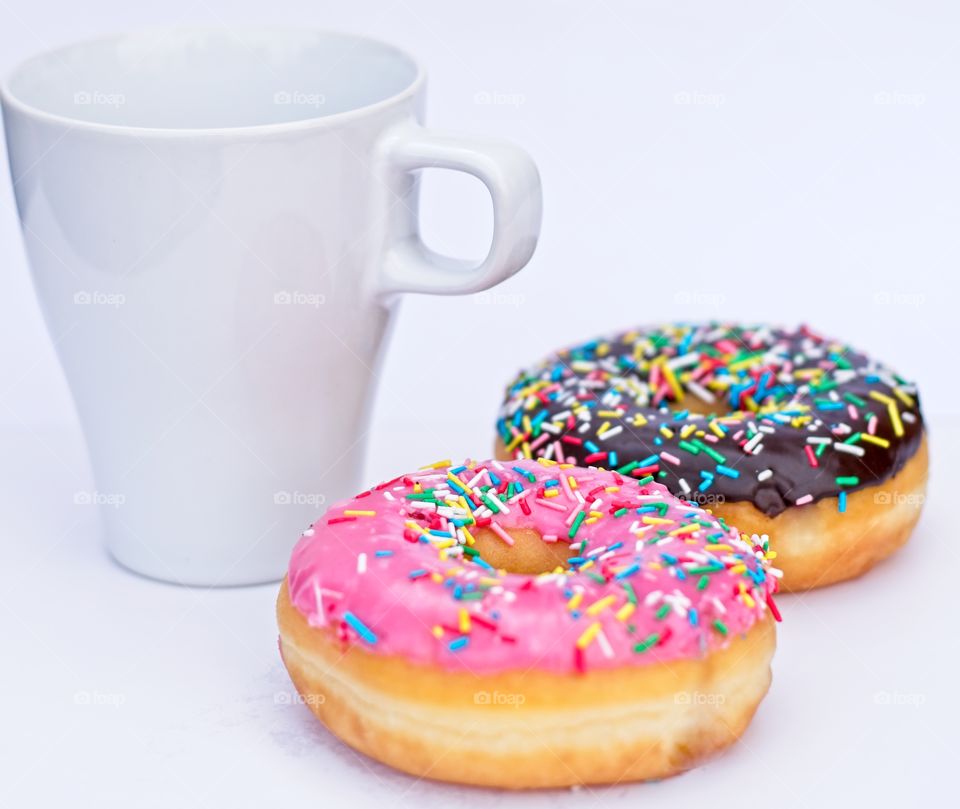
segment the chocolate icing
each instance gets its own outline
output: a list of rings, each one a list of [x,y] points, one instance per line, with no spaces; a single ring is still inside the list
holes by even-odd
[[[717,500],[748,501],[771,517],[798,503],[812,502],[875,485],[895,475],[919,448],[924,424],[915,387],[857,350],[817,335],[805,327],[791,331],[777,328],[710,323],[639,329],[560,351],[523,373],[510,385],[498,422],[498,431],[511,453],[613,468],[636,477],[651,474],[672,491],[703,503]],[[691,400],[715,415],[699,415],[683,411]],[[703,404],[702,392],[715,396],[714,404]]]

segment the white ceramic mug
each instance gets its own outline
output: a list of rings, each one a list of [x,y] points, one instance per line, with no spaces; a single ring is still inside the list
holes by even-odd
[[[520,270],[534,251],[542,213],[538,170],[525,152],[507,143],[422,129],[424,74],[413,59],[389,45],[356,36],[275,29],[239,31],[180,29],[118,36],[80,43],[30,59],[14,71],[1,90],[12,177],[35,285],[78,409],[92,460],[108,546],[120,563],[152,577],[191,584],[242,584],[278,579],[298,534],[328,503],[359,491],[371,394],[398,292],[464,294],[488,288]],[[487,258],[476,265],[436,255],[425,248],[418,235],[416,171],[430,166],[468,172],[485,183],[493,200],[494,232]]]

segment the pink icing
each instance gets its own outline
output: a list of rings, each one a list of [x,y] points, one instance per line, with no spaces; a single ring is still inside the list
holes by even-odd
[[[759,538],[749,542],[697,505],[673,497],[662,484],[639,482],[613,472],[532,461],[486,461],[410,473],[334,506],[301,536],[290,561],[288,581],[292,602],[313,626],[335,631],[344,643],[358,643],[373,653],[402,656],[413,662],[483,673],[535,668],[562,673],[702,656],[748,630],[770,609],[777,582]],[[577,560],[561,573],[526,575],[494,571],[469,555],[472,531],[490,522],[502,528],[528,527],[574,545]],[[456,486],[470,499],[465,510]]]

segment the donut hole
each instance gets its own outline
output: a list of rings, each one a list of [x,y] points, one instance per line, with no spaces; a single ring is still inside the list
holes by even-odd
[[[562,540],[551,542],[544,541],[540,532],[530,528],[506,528],[507,532],[513,540],[514,544],[510,545],[489,528],[479,528],[474,531],[475,547],[482,559],[493,567],[510,573],[536,575],[552,572],[559,567],[564,569],[568,568],[568,560],[573,554],[570,544]]]

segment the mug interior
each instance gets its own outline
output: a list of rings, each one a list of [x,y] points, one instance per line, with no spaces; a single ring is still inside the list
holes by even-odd
[[[96,124],[155,129],[193,129],[250,127],[324,118],[367,107],[392,98],[414,85],[420,74],[419,66],[403,52],[384,43],[356,36],[322,32],[272,29],[262,30],[179,29],[120,35],[73,44],[27,60],[12,73],[4,86],[5,99],[57,117]]]

